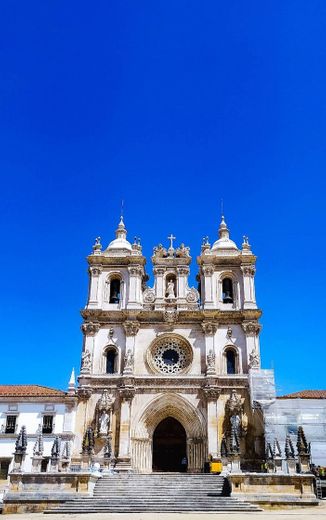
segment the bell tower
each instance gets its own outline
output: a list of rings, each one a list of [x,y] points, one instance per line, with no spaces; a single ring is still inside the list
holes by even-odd
[[[204,240],[201,249],[201,254],[198,258],[199,270],[199,283],[202,309],[208,313],[213,313],[218,324],[215,339],[216,370],[220,373],[247,373],[249,368],[260,368],[259,343],[258,337],[261,327],[258,322],[261,313],[256,304],[254,280],[256,257],[252,252],[247,237],[244,237],[241,250],[232,239],[223,215],[218,231],[219,238],[211,246],[207,236]]]
[[[153,307],[156,311],[169,309],[170,310],[176,309],[177,311],[190,309],[191,305],[198,307],[199,292],[194,288],[189,288],[188,281],[191,260],[189,247],[187,247],[181,242],[180,246],[175,248],[173,243],[175,239],[172,233],[168,238],[170,242],[168,249],[161,244],[154,248],[152,259],[154,276],[154,285],[153,289],[147,289],[144,294],[144,303],[148,303],[152,300]]]
[[[145,275],[144,266],[146,261],[142,254],[142,249],[138,238],[132,245],[127,239],[127,232],[122,216],[116,231],[116,237],[103,251],[99,236],[93,247],[93,253],[88,257],[90,280],[88,301],[86,307],[88,309],[116,310],[127,309],[139,309],[142,305],[142,286]]]

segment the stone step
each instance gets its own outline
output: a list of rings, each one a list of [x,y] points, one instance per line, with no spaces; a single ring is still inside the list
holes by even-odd
[[[260,511],[259,507],[229,496],[227,482],[224,477],[204,474],[168,474],[152,474],[148,475],[126,474],[105,475],[96,482],[93,497],[79,497],[65,502],[53,509],[44,512],[49,513],[72,513],[77,514],[95,512],[127,513],[136,512],[175,512],[192,511],[203,512],[207,511],[212,512],[228,511],[233,512],[243,512]]]

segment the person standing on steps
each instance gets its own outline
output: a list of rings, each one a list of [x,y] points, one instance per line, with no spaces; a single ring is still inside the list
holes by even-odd
[[[187,472],[187,467],[188,463],[187,458],[185,455],[181,460],[181,472]]]

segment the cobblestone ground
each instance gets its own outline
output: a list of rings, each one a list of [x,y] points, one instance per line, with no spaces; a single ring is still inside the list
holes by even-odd
[[[326,520],[326,500],[323,500],[320,505],[313,508],[300,508],[284,510],[265,511],[257,513],[208,513],[160,513],[110,514],[73,514],[69,515],[65,514],[51,515],[35,514],[5,515],[2,517],[11,520],[74,520],[78,519],[83,520],[216,520],[250,520],[263,520],[267,517],[270,520],[311,520],[311,516],[315,520]]]

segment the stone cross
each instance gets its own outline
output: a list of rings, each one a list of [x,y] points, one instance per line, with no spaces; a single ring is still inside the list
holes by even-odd
[[[168,240],[170,240],[170,249],[173,249],[173,240],[177,239],[175,238],[177,237],[173,236],[172,232],[171,234],[168,238],[167,236]]]

